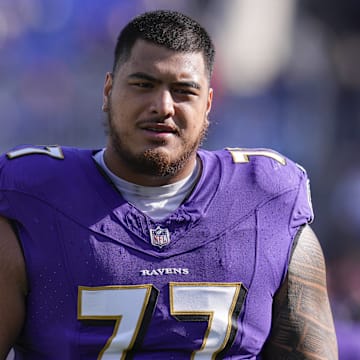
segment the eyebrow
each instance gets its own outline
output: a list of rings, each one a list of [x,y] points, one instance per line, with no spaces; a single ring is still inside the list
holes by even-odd
[[[158,83],[162,82],[160,80],[148,74],[141,72],[135,72],[137,73],[133,73],[128,76],[129,79],[141,79],[153,82]],[[182,86],[192,88],[200,90],[201,88],[200,84],[194,81],[177,81],[173,83],[180,86]]]

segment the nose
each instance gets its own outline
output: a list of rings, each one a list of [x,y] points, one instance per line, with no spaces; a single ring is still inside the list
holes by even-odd
[[[154,94],[151,105],[151,111],[152,113],[166,118],[171,117],[173,117],[175,113],[175,104],[170,90],[168,89],[159,89],[159,91]]]

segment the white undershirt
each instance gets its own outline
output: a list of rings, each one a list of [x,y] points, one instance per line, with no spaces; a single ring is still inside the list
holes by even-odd
[[[160,220],[165,218],[177,209],[192,190],[197,180],[200,170],[200,165],[198,160],[191,174],[184,179],[174,183],[156,187],[142,186],[127,181],[119,177],[112,173],[105,163],[104,158],[104,153],[105,149],[95,153],[94,158],[97,163],[105,172],[116,187],[121,193],[125,200],[132,204],[138,209],[155,220]]]

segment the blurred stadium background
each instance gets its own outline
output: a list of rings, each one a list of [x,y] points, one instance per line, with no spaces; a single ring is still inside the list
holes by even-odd
[[[314,227],[323,246],[329,274],[329,286],[340,344],[340,359],[360,359],[360,98],[360,2],[356,0],[225,0],[88,0],[0,0],[0,152],[23,143],[71,145],[85,147],[100,147],[104,145],[103,116],[101,111],[102,89],[105,72],[111,69],[114,43],[120,28],[139,12],[161,8],[180,10],[200,21],[211,32],[217,48],[217,60],[214,79],[215,100],[210,120],[212,124],[205,148],[212,149],[228,146],[245,147],[270,147],[293,158],[307,169],[311,179],[315,217]]]

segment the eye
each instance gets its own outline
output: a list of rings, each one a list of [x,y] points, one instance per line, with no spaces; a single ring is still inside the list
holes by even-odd
[[[153,84],[151,82],[143,81],[138,81],[136,82],[131,82],[130,85],[134,87],[145,89],[153,88]]]
[[[187,89],[176,89],[175,91],[180,94],[192,94],[192,92]]]
[[[186,87],[178,87],[180,88],[175,88],[174,87],[173,92],[180,95],[192,96],[196,96],[197,94],[197,93],[194,89]]]

